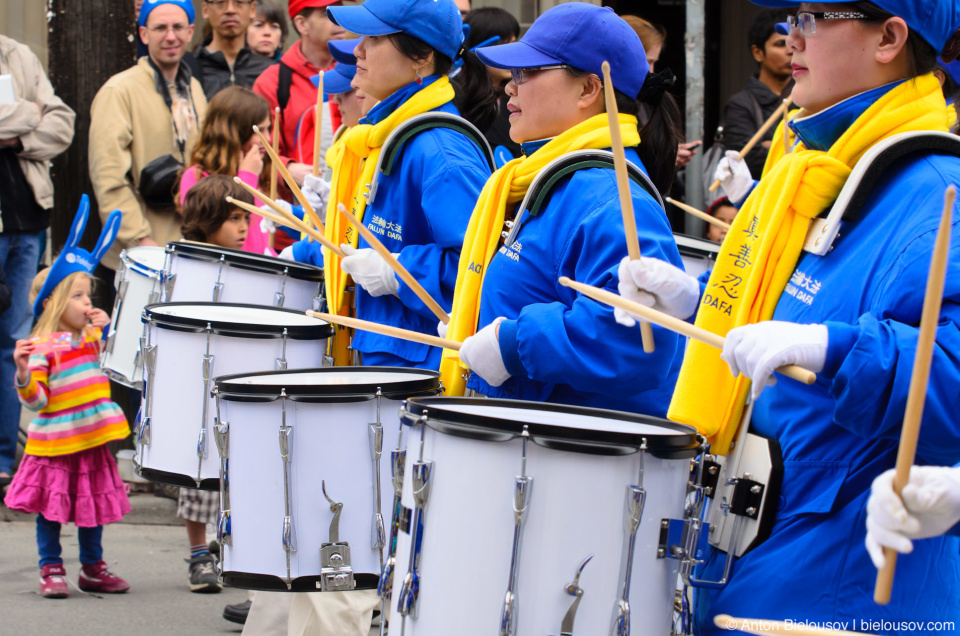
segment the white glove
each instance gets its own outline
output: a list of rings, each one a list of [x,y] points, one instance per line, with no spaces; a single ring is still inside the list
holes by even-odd
[[[642,258],[636,261],[624,256],[618,270],[619,281],[618,289],[621,296],[627,299],[657,310],[683,320],[687,319],[696,312],[700,296],[700,286],[697,279],[687,274],[681,269],[663,261],[653,258]],[[617,308],[614,313],[618,323],[631,328],[636,325],[636,316],[624,310]]]
[[[828,328],[821,324],[804,325],[780,321],[765,321],[732,329],[727,335],[721,358],[727,363],[735,377],[741,374],[753,380],[752,388],[753,398],[758,398],[765,386],[777,383],[773,373],[775,369],[788,364],[796,364],[816,373],[822,370],[826,360],[828,341]]]
[[[740,159],[738,151],[728,150],[723,158],[718,162],[714,175],[714,180],[719,180],[730,201],[734,203],[741,203],[750,192],[754,185],[754,180],[745,161]]]
[[[294,258],[293,249],[294,245],[292,244],[285,248],[278,254],[278,258],[285,260],[293,261],[297,260]]]
[[[342,244],[341,248],[347,256],[341,260],[341,267],[344,272],[352,276],[355,282],[365,289],[371,296],[396,295],[399,288],[399,282],[394,271],[390,266],[375,250],[368,248],[358,250],[347,244]]]
[[[883,547],[889,547],[901,553],[911,553],[913,548],[911,539],[922,539],[942,535],[960,521],[960,467],[912,466],[909,481],[902,491],[902,501],[893,491],[894,470],[888,470],[874,480],[870,497],[867,504],[867,525],[866,547],[875,566],[879,569],[885,565]]]
[[[319,212],[326,209],[330,189],[330,183],[322,178],[308,174],[304,178],[301,190],[315,212]]]
[[[493,387],[501,386],[511,376],[505,367],[500,351],[496,328],[505,318],[500,316],[491,323],[472,336],[465,339],[459,352],[461,362]]]
[[[278,226],[274,221],[264,216],[265,217],[261,217],[260,228],[262,233],[266,234],[275,232]],[[277,205],[292,215],[292,206],[287,202],[281,199],[276,200]],[[272,215],[277,215],[276,211],[267,204],[260,206],[260,209]]]
[[[438,321],[437,332],[440,338],[446,338],[448,328],[448,324],[446,324],[442,321]]]

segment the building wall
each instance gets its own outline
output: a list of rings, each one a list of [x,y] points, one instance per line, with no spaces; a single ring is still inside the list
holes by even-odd
[[[0,33],[28,45],[46,67],[48,58],[46,39],[47,27],[46,2],[42,0],[0,0]]]

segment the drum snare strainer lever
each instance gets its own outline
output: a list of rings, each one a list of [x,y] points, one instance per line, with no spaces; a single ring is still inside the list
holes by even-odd
[[[561,629],[560,636],[574,636],[573,628],[577,610],[584,593],[583,589],[579,587],[579,579],[584,568],[594,555],[591,554],[582,561],[578,567],[573,581],[565,587],[565,593],[575,598],[565,615],[561,624]]]
[[[323,592],[332,591],[343,591],[355,589],[356,583],[351,565],[350,548],[348,542],[339,542],[339,529],[340,519],[344,504],[331,499],[327,493],[325,486],[325,481],[322,481],[322,493],[330,505],[330,510],[333,514],[329,529],[329,541],[321,544],[321,580],[317,585]]]

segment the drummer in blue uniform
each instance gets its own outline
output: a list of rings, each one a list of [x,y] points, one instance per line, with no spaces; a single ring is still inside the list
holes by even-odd
[[[374,163],[389,133],[410,118],[430,111],[458,115],[448,74],[462,51],[462,21],[454,0],[368,0],[361,6],[328,8],[330,19],[349,31],[364,36],[354,51],[357,58],[355,84],[368,98],[380,102],[343,137],[344,149],[331,166],[334,176],[330,206],[342,203],[364,223],[441,306],[450,308],[458,259],[469,216],[491,168],[481,149],[463,133],[443,127],[424,130],[406,142],[389,173],[374,174]],[[347,257],[342,259],[326,254],[327,277],[340,283],[337,298],[328,299],[330,311],[339,311],[344,283],[339,267],[357,283],[356,316],[361,319],[433,335],[437,317],[362,238],[346,246]],[[356,331],[351,347],[361,354],[363,365],[438,368],[440,349],[365,331]],[[327,231],[337,239],[354,234],[345,232],[335,212],[328,214]],[[375,176],[377,187],[370,191]]]
[[[949,114],[933,71],[940,51],[956,51],[960,4],[957,0],[878,0],[854,3],[802,3],[788,23],[781,26],[793,55],[795,103],[804,108],[789,123],[796,145],[785,155],[781,134],[776,135],[764,176],[747,198],[725,241],[705,292],[679,270],[655,263],[624,264],[621,291],[625,296],[651,299],[668,310],[662,293],[689,296],[673,314],[687,320],[697,304],[696,323],[728,337],[721,357],[733,372],[753,379],[730,402],[757,394],[751,432],[779,441],[785,465],[780,502],[770,537],[736,561],[730,582],[721,590],[698,590],[697,617],[701,634],[722,633],[711,622],[716,614],[809,622],[846,621],[852,630],[895,635],[896,621],[960,621],[960,540],[952,535],[919,542],[898,563],[891,604],[879,606],[872,601],[876,572],[864,547],[866,507],[872,480],[894,465],[917,342],[926,277],[947,186],[960,183],[960,158],[932,150],[905,156],[888,168],[868,193],[857,217],[844,220],[832,249],[822,256],[801,251],[809,220],[832,206],[853,165],[873,146],[898,132],[948,130]],[[960,455],[960,234],[955,211],[950,258],[918,450],[919,464],[955,465]],[[716,387],[733,381],[723,362],[689,345],[670,415],[716,432],[708,410],[723,410]],[[726,294],[721,285],[770,310],[743,322],[736,301],[728,301],[730,319],[709,298]],[[819,373],[811,387],[782,377],[769,387],[773,368],[796,363]],[[712,552],[700,577],[717,581],[726,555]],[[766,274],[767,296],[749,295],[753,274]],[[741,274],[745,286],[736,290],[737,255],[743,267],[761,267]],[[797,6],[789,1],[754,0],[765,6]],[[758,246],[774,244],[787,247],[772,256]],[[741,244],[758,247],[745,256]]]
[[[558,284],[560,275],[612,290],[617,286],[617,265],[627,250],[614,166],[580,168],[555,182],[538,211],[520,210],[518,205],[539,172],[550,162],[580,150],[606,150],[612,146],[601,79],[603,61],[610,62],[627,159],[648,187],[631,180],[630,186],[641,252],[682,267],[680,256],[656,191],[669,188],[679,136],[679,109],[667,92],[667,75],[651,75],[642,45],[634,31],[610,9],[573,1],[553,8],[541,15],[519,42],[476,50],[485,65],[511,70],[513,78],[506,86],[512,138],[522,145],[524,156],[508,163],[490,178],[474,212],[462,257],[448,338],[463,342],[459,360],[448,349],[441,369],[448,394],[462,394],[465,367],[473,371],[465,388],[486,396],[608,408],[663,416],[678,370],[682,346],[677,335],[655,328],[655,353],[645,354],[640,344],[612,336],[618,329],[611,309]],[[642,102],[651,106],[651,121],[639,131],[636,115]],[[512,231],[505,244],[498,240]]]

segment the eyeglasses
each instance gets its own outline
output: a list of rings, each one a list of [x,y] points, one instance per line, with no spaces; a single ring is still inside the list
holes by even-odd
[[[535,67],[519,68],[511,68],[512,81],[517,85],[519,85],[523,83],[533,74],[540,71],[562,69],[570,68],[565,64],[558,64],[554,65],[548,65]]]
[[[218,10],[222,10],[231,2],[238,8],[245,8],[251,6],[256,0],[204,0],[205,4],[211,5]]]
[[[190,26],[178,23],[171,26],[165,25],[159,25],[149,28],[149,31],[157,36],[165,37],[169,31],[173,31],[175,35],[179,37],[185,35]]]
[[[790,32],[799,27],[801,34],[806,37],[812,35],[816,32],[816,20],[860,20],[867,19],[867,15],[857,12],[800,12],[796,15],[788,15],[787,20],[788,27]]]

